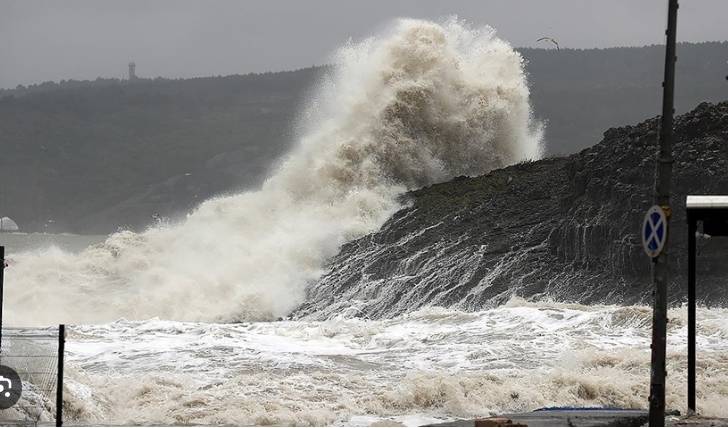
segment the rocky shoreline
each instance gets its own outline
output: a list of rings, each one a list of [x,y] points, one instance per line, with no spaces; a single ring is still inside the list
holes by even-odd
[[[518,164],[478,177],[462,177],[405,194],[406,207],[394,215],[379,231],[347,243],[330,262],[324,275],[309,287],[307,301],[294,313],[294,317],[325,318],[349,309],[364,317],[390,317],[421,307],[435,305],[474,310],[500,305],[514,296],[591,304],[636,304],[650,302],[650,260],[644,255],[638,233],[644,211],[652,204],[655,157],[658,134],[658,117],[636,125],[610,129],[599,144],[573,155]],[[728,194],[728,101],[716,104],[703,103],[691,112],[676,118],[670,247],[671,274],[669,289],[671,303],[680,304],[686,293],[687,228],[685,220],[685,195],[690,194]],[[698,262],[698,300],[707,306],[728,304],[728,266],[724,261],[728,242],[712,239],[700,240]]]

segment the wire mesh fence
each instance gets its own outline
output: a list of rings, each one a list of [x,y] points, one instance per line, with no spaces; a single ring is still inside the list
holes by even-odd
[[[22,394],[18,402],[8,409],[0,410],[0,426],[55,426],[56,395],[57,391],[58,349],[58,328],[41,329],[21,328],[4,328],[2,330],[2,341],[0,345],[0,364],[16,371],[22,382]]]

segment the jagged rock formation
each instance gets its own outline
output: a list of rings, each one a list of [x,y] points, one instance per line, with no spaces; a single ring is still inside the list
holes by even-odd
[[[457,179],[406,194],[408,206],[397,213],[377,232],[346,244],[331,262],[325,275],[308,289],[308,299],[293,316],[320,318],[346,311],[368,317],[390,316],[431,304],[473,310],[503,303],[513,295],[590,303],[634,303],[651,301],[650,261],[643,252],[638,232],[645,210],[652,205],[655,157],[659,122],[656,117],[638,125],[607,130],[601,143],[574,155],[511,166],[480,177]],[[673,302],[679,303],[686,291],[687,231],[685,220],[685,195],[690,194],[728,194],[728,101],[716,105],[704,103],[676,120],[676,131],[670,252],[672,271],[669,293]],[[728,237],[698,241],[698,298],[706,304],[725,304],[728,300]]]

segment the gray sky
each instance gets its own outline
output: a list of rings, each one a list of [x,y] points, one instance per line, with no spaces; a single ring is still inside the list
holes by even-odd
[[[406,17],[441,19],[454,14],[476,26],[490,25],[515,46],[534,46],[537,38],[546,35],[556,37],[562,46],[578,48],[645,45],[663,42],[667,0],[439,0],[346,1],[342,0],[205,0],[113,0],[0,0],[0,88],[49,80],[124,77],[129,60],[137,62],[137,74],[143,77],[182,77],[220,75],[299,68],[326,62],[330,52],[349,38],[360,39],[387,25],[393,18]],[[728,40],[728,0],[681,0],[678,37],[683,41]]]

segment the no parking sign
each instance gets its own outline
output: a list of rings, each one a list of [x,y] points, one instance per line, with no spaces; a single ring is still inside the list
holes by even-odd
[[[664,248],[667,238],[667,218],[663,209],[657,205],[653,205],[647,212],[644,218],[642,230],[642,239],[643,247],[647,255],[652,258],[658,257]]]

